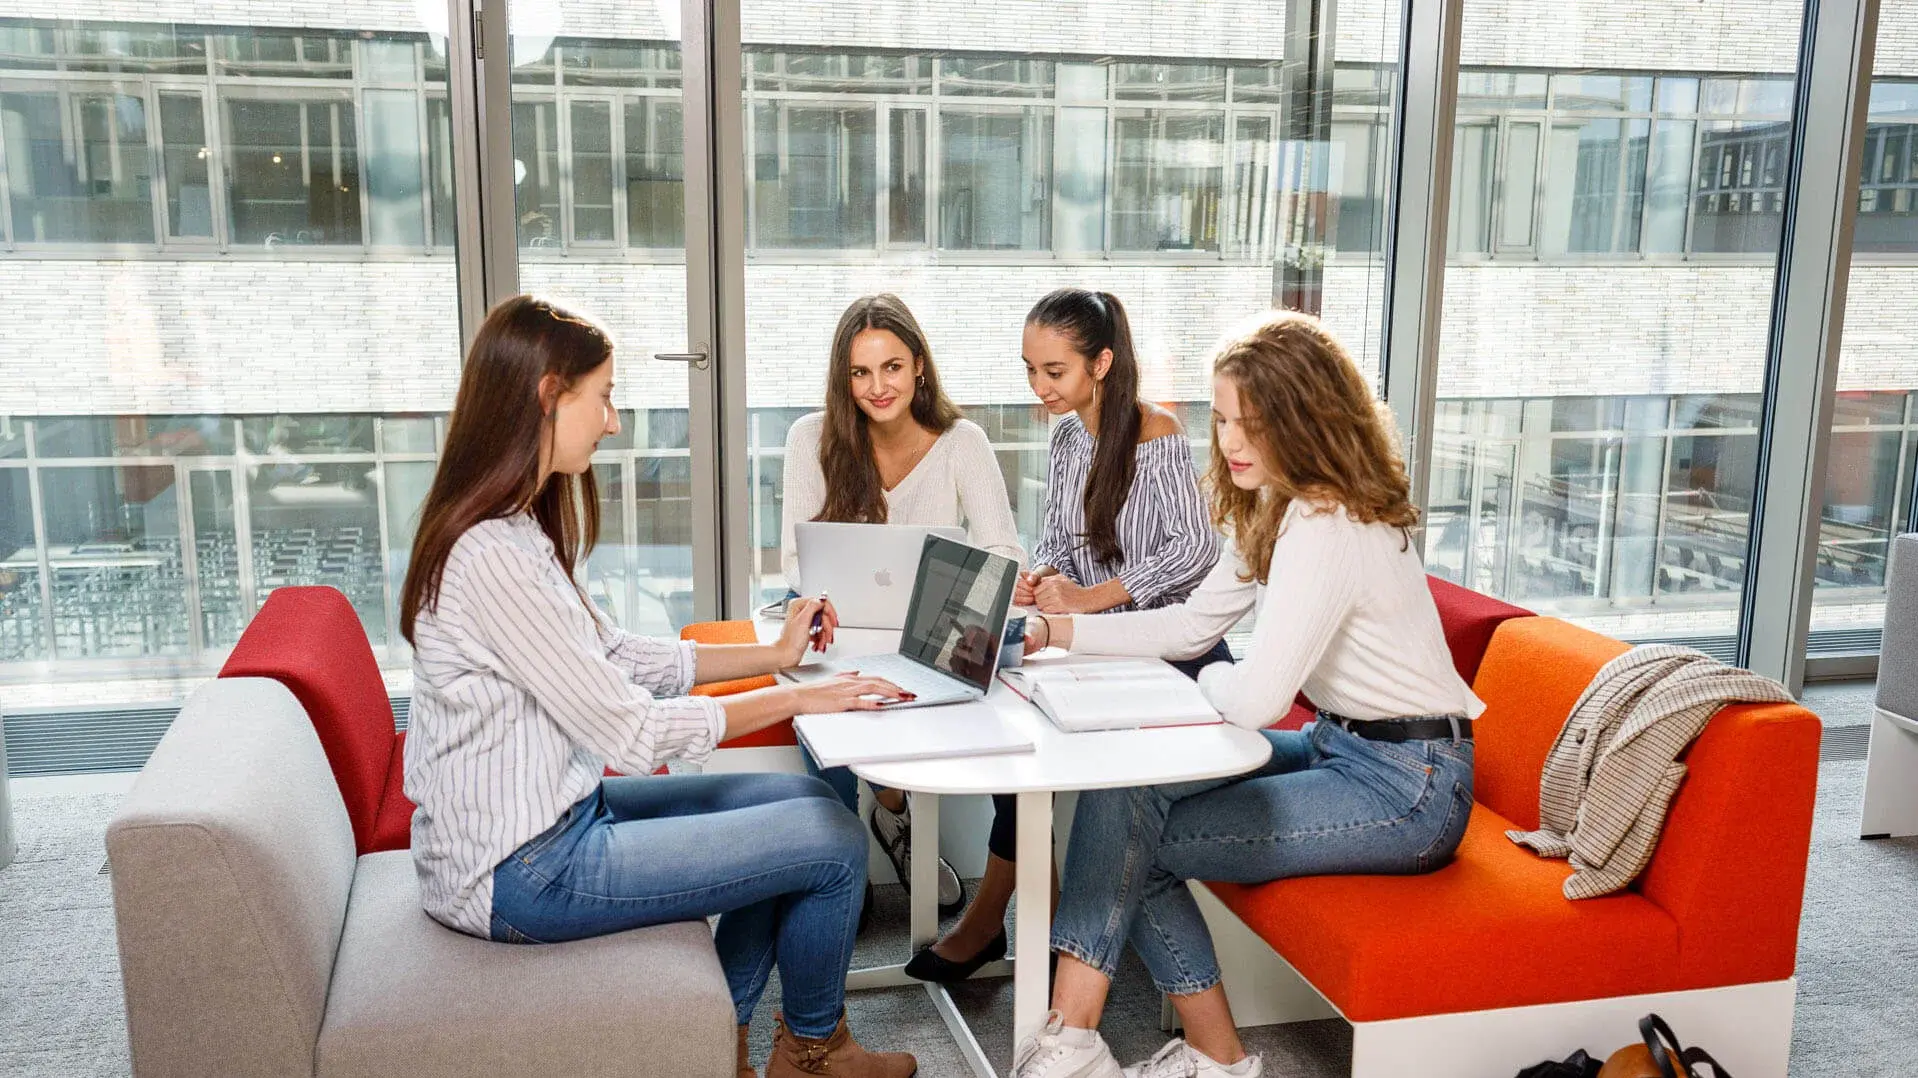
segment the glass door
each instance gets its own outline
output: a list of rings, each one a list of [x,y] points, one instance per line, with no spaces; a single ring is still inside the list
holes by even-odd
[[[709,393],[714,369],[710,333],[689,331],[687,236],[699,242],[711,229],[689,229],[686,125],[688,82],[684,75],[677,3],[638,6],[628,10],[566,0],[517,0],[510,6],[512,163],[519,290],[542,295],[608,328],[615,342],[615,397],[622,433],[601,443],[593,472],[600,514],[600,542],[584,569],[587,592],[628,631],[669,636],[697,617],[717,615],[718,596],[695,584],[694,516],[717,514],[713,483],[693,484],[695,455],[713,458],[715,438],[695,419],[697,396]],[[691,198],[707,200],[704,185],[695,183]],[[703,300],[691,311],[703,318],[711,303]]]

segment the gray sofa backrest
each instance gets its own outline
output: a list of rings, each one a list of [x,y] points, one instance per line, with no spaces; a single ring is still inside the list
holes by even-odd
[[[1882,640],[1877,685],[1877,704],[1882,709],[1907,718],[1918,718],[1918,533],[1896,536],[1891,544],[1887,580],[1887,608]]]
[[[350,821],[312,724],[292,693],[272,679],[215,679],[196,691],[165,735],[108,828],[107,840],[135,1078],[309,1075],[357,859]]]

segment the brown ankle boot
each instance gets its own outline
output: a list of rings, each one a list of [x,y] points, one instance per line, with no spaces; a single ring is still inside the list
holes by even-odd
[[[737,1051],[736,1078],[758,1078],[757,1074],[748,1061],[748,1040],[749,1026],[740,1024],[737,1028]]]
[[[843,1012],[834,1032],[823,1041],[794,1036],[786,1027],[782,1017],[777,1019],[774,1046],[766,1078],[801,1078],[805,1076],[829,1076],[833,1078],[909,1078],[917,1072],[916,1059],[906,1052],[869,1052],[852,1039]]]

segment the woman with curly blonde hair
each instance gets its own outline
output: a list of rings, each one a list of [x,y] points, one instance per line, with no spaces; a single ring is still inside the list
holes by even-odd
[[[1088,793],[1079,799],[1051,942],[1059,960],[1049,1024],[1020,1048],[1015,1078],[1120,1078],[1122,1072],[1097,1032],[1111,977],[1128,942],[1178,1009],[1186,1032],[1125,1078],[1255,1078],[1262,1069],[1237,1038],[1208,931],[1183,880],[1255,883],[1302,875],[1428,872],[1448,862],[1463,836],[1473,797],[1471,721],[1484,709],[1452,664],[1411,531],[1418,519],[1390,422],[1352,358],[1314,317],[1271,311],[1221,343],[1214,366],[1214,434],[1209,475],[1214,519],[1232,538],[1230,551],[1184,603],[1151,611],[1033,619],[1027,649],[1053,644],[1081,652],[1185,658],[1205,652],[1256,605],[1258,622],[1243,661],[1205,667],[1199,685],[1228,722],[1263,732],[1274,750],[1265,767],[1235,778]],[[1320,708],[1317,722],[1297,731],[1270,731],[1302,689]]]

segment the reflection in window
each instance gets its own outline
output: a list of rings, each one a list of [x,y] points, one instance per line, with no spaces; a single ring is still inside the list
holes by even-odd
[[[624,158],[629,246],[645,248],[679,248],[684,246],[684,138],[682,108],[678,101],[659,97],[629,98],[624,107]]]
[[[1218,250],[1223,154],[1223,116],[1213,113],[1123,110],[1117,113],[1113,201],[1113,247],[1118,250]]]
[[[29,484],[29,474],[25,468],[0,468],[0,664],[47,659],[39,568]]]
[[[1640,119],[1589,118],[1571,122],[1559,121],[1552,126],[1543,207],[1543,252],[1548,255],[1568,253],[1632,253],[1638,249],[1651,121]],[[1644,84],[1648,99],[1650,79],[1610,80],[1614,83]]]
[[[331,34],[323,30],[276,31],[250,28],[218,35],[214,38],[220,74],[271,77],[287,76],[350,79],[353,73],[351,38],[343,34]]]
[[[163,93],[159,98],[167,203],[167,229],[170,238],[212,238],[214,225],[209,176],[210,143],[207,137],[201,95],[194,93]]]
[[[876,187],[877,163],[875,110],[871,107],[815,106],[783,103],[755,105],[752,110],[751,186],[756,242],[761,247],[814,248],[872,247],[876,242]]]
[[[364,94],[368,144],[366,170],[370,244],[419,247],[424,242],[425,208],[422,199],[422,173],[419,95],[414,91],[368,89]]]
[[[940,112],[942,159],[940,215],[940,244],[942,248],[970,250],[1043,250],[1050,245],[1051,109],[992,110],[948,107]]]
[[[40,473],[52,587],[54,652],[59,659],[120,658],[184,654],[190,643],[180,534],[179,497],[172,466],[52,467]]]
[[[154,239],[150,178],[152,170],[144,99],[129,94],[82,92],[0,93],[0,131],[4,136],[15,240],[33,243],[151,243]]]
[[[571,103],[569,151],[573,202],[573,240],[580,243],[601,244],[615,242],[615,224],[611,103],[603,101],[575,101]]]
[[[560,173],[557,150],[558,138],[556,105],[550,101],[524,101],[516,99],[512,105],[516,211],[520,247],[555,248],[560,247]]]
[[[941,94],[965,96],[1050,96],[1054,89],[1054,66],[1053,61],[1021,58],[947,57],[939,61],[939,86]]]
[[[1781,240],[1788,151],[1789,121],[1770,122],[1713,122],[1705,124],[1701,141],[1695,201],[1694,251],[1717,253],[1777,253]]]
[[[896,109],[889,110],[888,233],[889,244],[916,247],[926,242],[927,180],[928,148],[927,113],[922,109]]]
[[[300,99],[229,97],[224,102],[229,145],[228,208],[233,243],[247,245],[358,244],[362,242],[354,108],[349,96]]]

